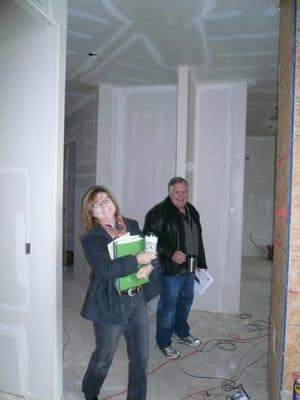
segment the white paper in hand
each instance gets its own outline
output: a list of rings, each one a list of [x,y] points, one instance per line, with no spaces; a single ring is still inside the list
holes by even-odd
[[[195,290],[201,295],[203,295],[209,286],[211,285],[213,281],[213,277],[204,269],[196,269],[195,274]]]

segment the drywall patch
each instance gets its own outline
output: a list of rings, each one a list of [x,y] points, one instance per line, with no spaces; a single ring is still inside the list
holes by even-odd
[[[3,391],[9,393],[26,393],[27,389],[28,373],[28,343],[26,329],[22,326],[11,325],[5,324],[0,324],[0,352],[1,356],[0,375],[0,386]]]
[[[29,299],[29,256],[25,254],[25,243],[30,243],[29,234],[29,208],[30,201],[29,197],[30,181],[28,169],[7,168],[3,166],[0,170],[0,186],[6,188],[6,195],[2,202],[0,213],[1,220],[6,229],[0,232],[0,244],[2,263],[2,278],[0,284],[0,310],[21,311],[27,311]]]

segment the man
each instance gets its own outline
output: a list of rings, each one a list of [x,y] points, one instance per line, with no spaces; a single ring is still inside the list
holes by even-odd
[[[144,229],[144,234],[152,232],[158,236],[158,242],[157,249],[161,266],[161,294],[157,309],[157,323],[156,340],[160,349],[167,358],[174,359],[179,357],[179,353],[172,345],[172,335],[176,333],[179,342],[194,347],[200,345],[200,340],[190,335],[190,326],[187,321],[194,297],[194,275],[189,268],[189,258],[193,258],[197,267],[207,269],[202,238],[199,214],[195,208],[188,201],[188,183],[183,177],[173,177],[168,184],[168,197],[163,201],[152,208],[146,215]]]

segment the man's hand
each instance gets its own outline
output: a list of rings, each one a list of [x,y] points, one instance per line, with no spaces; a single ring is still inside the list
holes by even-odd
[[[173,254],[172,259],[175,263],[180,264],[184,263],[186,261],[186,257],[185,253],[181,252],[183,251],[178,250]]]

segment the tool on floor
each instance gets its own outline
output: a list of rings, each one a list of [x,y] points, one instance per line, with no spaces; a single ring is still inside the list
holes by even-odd
[[[230,396],[227,396],[227,400],[250,400],[250,398],[246,392],[242,385],[239,385],[238,387],[234,389]]]

